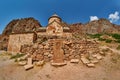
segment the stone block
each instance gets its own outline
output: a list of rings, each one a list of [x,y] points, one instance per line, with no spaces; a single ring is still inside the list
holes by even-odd
[[[48,56],[49,54],[49,52],[45,52],[44,55],[44,56]]]
[[[43,45],[39,45],[40,50],[41,49],[45,47]]]
[[[28,58],[28,60],[27,64],[30,65],[32,64],[32,58]]]
[[[69,62],[74,63],[79,63],[79,59],[71,59],[71,61]]]
[[[27,64],[27,62],[26,61],[22,61],[17,63],[19,64],[17,65],[23,66]]]
[[[91,63],[90,62],[87,58],[83,57],[81,57],[82,62],[85,64]]]
[[[90,61],[90,62],[94,64],[100,62],[98,60],[94,58],[94,59]]]
[[[49,54],[48,56],[49,58],[54,56],[52,55],[54,54]]]
[[[34,64],[38,66],[42,66],[46,63],[43,61],[39,61]]]
[[[102,57],[101,55],[97,55],[96,57],[99,61],[100,59],[101,61]]]
[[[67,64],[67,62],[63,61],[65,62],[60,63],[56,63],[52,62],[51,65],[56,66],[63,66]]]
[[[26,65],[24,66],[25,70],[28,70],[34,67],[32,64],[30,65]]]
[[[43,60],[43,55],[39,54],[37,54],[36,59],[39,60]]]
[[[95,67],[95,64],[91,63],[87,64],[88,67]]]

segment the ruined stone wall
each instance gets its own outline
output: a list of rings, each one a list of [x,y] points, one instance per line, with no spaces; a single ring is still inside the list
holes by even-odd
[[[78,40],[80,41],[76,40],[78,41],[72,40],[63,40],[63,44],[62,48],[64,52],[64,60],[79,59],[80,59],[81,55],[81,54],[90,55],[90,53],[97,54],[95,53],[99,53],[98,43],[94,41],[92,41]],[[53,61],[54,52],[54,48],[53,50],[54,46],[54,42],[55,38],[54,40],[50,39],[49,40],[42,43],[36,43],[32,45],[23,45],[21,51],[23,53],[30,54],[33,60],[43,60],[47,62],[51,61],[52,59]],[[56,52],[57,54],[57,51]]]
[[[32,44],[34,39],[33,40],[34,36],[34,33],[25,33],[21,34],[13,34],[9,36],[8,49],[8,51],[13,52],[17,52],[15,53],[20,52],[21,46],[21,45],[28,44]]]

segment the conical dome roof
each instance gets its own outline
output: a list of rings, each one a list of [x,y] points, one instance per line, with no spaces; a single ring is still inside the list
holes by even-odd
[[[61,19],[59,20],[63,20],[56,14],[53,14],[48,20],[51,18],[55,18],[54,17]]]
[[[54,14],[50,17],[55,17],[53,16],[60,17],[56,14]]]

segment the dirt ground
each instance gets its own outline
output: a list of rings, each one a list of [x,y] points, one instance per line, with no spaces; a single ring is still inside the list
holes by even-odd
[[[15,60],[11,60],[10,61],[9,56],[4,55],[0,55],[0,80],[120,80],[120,64],[116,63],[112,63],[110,59],[111,59],[111,56],[103,57],[105,58],[100,61],[100,62],[96,64],[95,68],[89,68],[82,63],[81,61],[77,64],[72,63],[68,62],[67,61],[67,65],[60,67],[55,67],[50,65],[50,63],[46,63],[44,66],[40,67],[35,66],[34,68],[27,71],[26,72],[23,66],[18,66],[18,64],[13,61]]]

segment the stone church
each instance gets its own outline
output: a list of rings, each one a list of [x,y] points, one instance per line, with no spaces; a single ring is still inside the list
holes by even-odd
[[[58,15],[55,14],[51,16],[48,20],[48,25],[45,27],[40,27],[38,31],[29,32],[23,33],[13,33],[9,36],[8,49],[9,52],[13,52],[17,53],[20,52],[21,48],[22,45],[27,44],[34,44],[34,41],[38,38],[36,37],[41,35],[42,36],[56,36],[67,37],[71,37],[72,35],[70,32],[70,30],[68,26],[64,25],[63,21],[62,20]]]
[[[70,28],[66,25],[64,23],[60,17],[58,15],[54,14],[48,20],[48,25],[45,27],[41,27],[37,30],[32,31],[34,32],[16,33],[12,33],[9,37],[8,47],[8,51],[13,53],[13,54],[21,52],[22,53],[24,53],[30,56],[27,56],[31,58],[31,60],[38,61],[52,62],[50,63],[53,65],[65,65],[66,63],[66,61],[77,62],[79,62],[79,60],[83,60],[81,61],[87,65],[91,65],[92,64],[87,62],[89,64],[86,64],[86,56],[92,53],[94,53],[99,54],[100,52],[98,45],[98,42],[97,42],[93,40],[89,40],[91,41],[84,39],[77,39],[73,34],[73,37],[71,31],[70,33]],[[93,62],[92,65],[93,66],[94,66]]]

